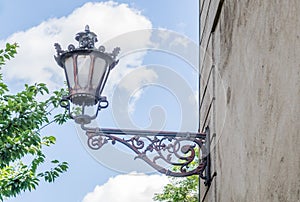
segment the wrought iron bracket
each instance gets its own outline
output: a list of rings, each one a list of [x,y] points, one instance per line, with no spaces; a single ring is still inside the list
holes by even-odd
[[[101,128],[91,128],[81,125],[81,128],[86,131],[87,139],[87,144],[90,149],[97,150],[101,148],[109,142],[113,144],[120,143],[132,150],[136,155],[135,159],[141,159],[160,173],[175,177],[184,177],[194,175],[198,175],[205,180],[206,187],[211,182],[210,165],[210,138],[208,127],[205,133],[175,132],[163,131],[136,130]]]

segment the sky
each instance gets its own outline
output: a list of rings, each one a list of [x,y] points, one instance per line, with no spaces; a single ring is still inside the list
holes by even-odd
[[[4,47],[5,42],[16,42],[20,45],[16,58],[11,61],[2,69],[4,78],[13,93],[23,88],[24,83],[42,82],[47,84],[51,90],[59,89],[65,82],[63,71],[55,62],[53,56],[55,52],[53,44],[59,42],[65,50],[69,43],[77,45],[74,37],[77,32],[83,31],[86,24],[98,35],[98,39],[109,51],[117,46],[121,46],[120,63],[112,72],[107,83],[104,93],[108,98],[110,104],[109,108],[100,112],[99,117],[93,124],[99,127],[104,127],[188,131],[197,131],[197,94],[198,74],[196,68],[197,64],[198,18],[198,2],[190,0],[155,0],[111,1],[57,0],[47,1],[29,0],[25,1],[17,0],[0,0],[0,47]],[[71,121],[61,126],[52,125],[43,130],[44,135],[54,135],[57,139],[57,143],[53,146],[44,150],[49,160],[58,159],[69,163],[69,170],[52,184],[42,182],[36,191],[22,193],[19,197],[6,200],[10,202],[35,202],[39,201],[90,202],[103,201],[107,202],[152,201],[153,194],[162,191],[164,185],[168,182],[168,178],[159,174],[143,163],[134,159],[134,155],[125,148],[108,146],[102,150],[92,151],[87,148],[85,134]]]

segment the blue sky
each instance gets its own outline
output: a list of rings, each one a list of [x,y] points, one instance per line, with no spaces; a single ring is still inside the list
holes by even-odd
[[[0,23],[2,28],[0,32],[0,46],[7,41],[20,43],[19,53],[14,61],[8,63],[3,75],[13,91],[19,90],[25,82],[33,82],[37,81],[47,83],[53,90],[63,83],[63,72],[55,64],[53,60],[54,49],[52,40],[58,40],[63,44],[74,43],[73,39],[77,31],[82,31],[86,23],[90,24],[91,30],[96,32],[100,36],[100,40],[105,39],[111,42],[118,41],[117,36],[111,40],[110,36],[124,33],[139,29],[148,29],[161,28],[178,32],[173,35],[186,35],[190,41],[198,42],[198,2],[190,0],[155,0],[117,1],[108,5],[106,1],[60,0],[44,1],[30,0],[26,1],[16,0],[0,0]],[[82,135],[73,122],[69,122],[61,127],[53,125],[44,130],[44,134],[54,134],[57,138],[57,144],[45,151],[49,159],[57,159],[69,162],[70,168],[68,172],[64,174],[53,184],[42,183],[35,191],[23,193],[19,196],[6,201],[13,202],[34,202],[38,201],[49,202],[57,201],[72,202],[76,201],[90,202],[97,201],[106,193],[108,197],[100,201],[107,201],[147,201],[142,196],[152,199],[142,190],[138,191],[138,187],[151,190],[155,187],[160,189],[167,179],[156,175],[126,175],[127,172],[142,172],[146,169],[136,170],[125,164],[134,164],[130,161],[116,166],[108,161],[102,165],[96,157],[87,152]],[[153,128],[173,130],[180,130],[181,118],[186,119],[194,125],[186,127],[191,130],[196,130],[198,120],[189,120],[186,107],[181,106],[186,104],[181,95],[182,91],[177,95],[178,89],[174,90],[172,85],[162,88],[163,84],[168,86],[172,79],[180,79],[175,75],[180,75],[192,92],[196,98],[197,90],[197,72],[189,73],[190,67],[179,57],[154,51],[149,53],[139,52],[125,57],[118,67],[119,71],[112,75],[112,81],[119,81],[119,85],[109,83],[105,92],[114,107],[100,113],[101,126],[116,127],[126,125],[118,116],[118,103],[115,98],[120,86],[131,95],[129,102],[130,107],[129,118],[137,128]],[[154,109],[153,121],[149,121],[149,108],[162,105]],[[137,81],[128,83],[126,73],[131,73]],[[158,84],[139,89],[138,85],[148,83]],[[87,2],[105,2],[98,7]],[[159,73],[160,69],[169,71],[167,78],[165,73]],[[134,65],[145,66],[144,68],[134,69]],[[109,154],[104,152],[103,156],[111,160]],[[89,197],[82,201],[89,192],[93,192]],[[139,186],[134,188],[137,182],[141,182]],[[127,192],[131,195],[129,196],[121,194]],[[163,120],[156,123],[155,120],[160,120],[163,116]],[[58,37],[57,30],[62,33]],[[174,78],[170,73],[174,71]],[[136,191],[141,194],[135,196]],[[130,45],[135,44],[134,40]],[[18,69],[19,64],[22,70]],[[164,121],[164,126],[160,125]]]

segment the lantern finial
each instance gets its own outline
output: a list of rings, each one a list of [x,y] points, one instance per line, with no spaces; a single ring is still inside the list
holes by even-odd
[[[85,32],[90,32],[89,27],[89,25],[86,25],[85,28]]]
[[[90,32],[89,26],[87,24],[85,27],[85,32],[81,32],[77,33],[75,38],[79,43],[79,48],[86,49],[93,49],[95,45],[94,45],[98,40],[97,41],[97,36],[94,32]]]

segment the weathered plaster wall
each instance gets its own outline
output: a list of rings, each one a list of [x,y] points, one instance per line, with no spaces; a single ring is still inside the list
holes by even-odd
[[[211,152],[213,171],[217,171],[217,176],[214,180],[208,194],[206,201],[234,201],[238,202],[245,201],[300,201],[300,0],[275,0],[271,1],[251,0],[204,0],[200,1],[201,9],[201,31],[200,39],[201,51],[200,55],[201,59],[200,70],[202,78],[201,83],[202,102],[201,109],[201,127],[209,125],[215,136],[212,140],[213,148]],[[207,187],[202,186],[202,194]]]

